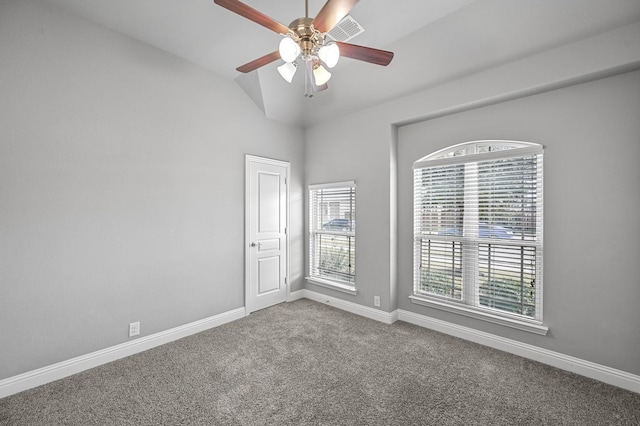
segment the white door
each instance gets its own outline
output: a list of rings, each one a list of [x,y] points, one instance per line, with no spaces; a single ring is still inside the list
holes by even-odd
[[[245,289],[247,314],[266,307],[286,301],[287,295],[288,247],[287,231],[288,205],[287,179],[290,163],[246,155],[246,162],[246,257],[246,280]]]

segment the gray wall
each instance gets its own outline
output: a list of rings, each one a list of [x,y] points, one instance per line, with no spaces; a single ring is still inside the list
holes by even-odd
[[[388,123],[371,121],[371,125],[359,127],[354,136],[351,120],[335,120],[329,128],[317,127],[308,131],[306,136],[308,141],[306,150],[307,158],[305,169],[307,184],[312,184],[356,180],[356,281],[357,295],[349,295],[309,283],[306,284],[307,288],[367,306],[373,306],[374,296],[381,296],[381,309],[388,312],[390,307],[390,283],[392,270],[390,265],[391,249],[389,242],[390,238],[390,175],[391,171],[389,145],[368,143],[382,132],[388,141],[393,132]]]
[[[356,286],[359,294],[354,296],[306,283],[305,288],[373,308],[373,295],[381,295],[381,310],[389,313],[399,308],[460,324],[637,374],[640,373],[639,313],[632,307],[640,299],[638,262],[640,234],[634,218],[638,216],[638,171],[632,167],[640,156],[638,74],[623,74],[640,68],[640,23],[635,23],[573,42],[379,105],[310,127],[306,131],[305,184],[353,179],[357,182]],[[508,138],[529,140],[547,145],[545,185],[546,192],[545,267],[545,321],[550,327],[549,335],[543,338],[411,304],[407,297],[412,289],[410,190],[406,174],[411,172],[411,162],[441,147],[479,138]],[[594,232],[568,239],[580,225],[587,230],[600,216],[613,220]],[[428,139],[424,136],[437,124],[444,139]],[[510,101],[525,103],[517,112],[509,113]],[[469,123],[457,119],[484,114]],[[489,114],[495,107],[506,114]],[[601,157],[604,161],[600,168],[594,167]],[[439,125],[455,119],[455,125]],[[575,295],[577,303],[566,304]],[[527,97],[540,92],[540,97]]]
[[[244,154],[251,154],[290,161],[292,170],[291,265],[292,290],[301,289],[303,262],[302,223],[303,131],[269,121],[234,83],[154,48],[125,37],[46,4],[30,1],[1,1],[0,7],[0,379],[128,341],[128,322],[139,321],[144,336],[244,306]]]
[[[640,268],[638,257],[640,253],[640,167],[640,72],[633,72],[495,105],[430,120],[400,128],[398,137],[399,177],[399,308],[408,310],[634,373],[640,374],[640,312],[638,308]],[[547,336],[535,335],[412,304],[408,298],[412,291],[413,231],[412,189],[413,179],[412,163],[432,152],[462,142],[483,139],[529,140],[544,145],[544,322],[550,330]]]

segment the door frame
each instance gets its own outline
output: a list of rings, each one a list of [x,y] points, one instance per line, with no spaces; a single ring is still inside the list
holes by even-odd
[[[288,302],[290,297],[290,198],[290,162],[247,154],[245,154],[245,206],[244,210],[245,216],[244,246],[245,266],[245,284],[244,288],[245,294],[245,317],[251,313],[250,299],[249,295],[250,291],[250,251],[251,247],[250,232],[250,211],[251,201],[250,186],[251,180],[249,163],[255,163],[272,165],[286,167],[286,173],[285,182],[286,198],[285,202],[286,208],[285,240],[286,250],[286,265],[285,302]]]

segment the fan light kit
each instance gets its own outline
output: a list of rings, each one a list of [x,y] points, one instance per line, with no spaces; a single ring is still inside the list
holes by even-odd
[[[305,0],[305,17],[296,19],[287,27],[245,4],[237,0],[214,0],[215,3],[227,9],[282,35],[278,50],[270,53],[237,68],[239,72],[247,73],[280,59],[285,62],[276,69],[287,82],[291,83],[299,67],[304,68],[305,78],[305,97],[312,98],[313,94],[327,89],[331,73],[327,70],[335,67],[342,56],[384,66],[390,63],[394,54],[390,52],[347,43],[327,40],[326,34],[351,11],[357,0],[328,0],[314,19],[308,18],[308,0]]]

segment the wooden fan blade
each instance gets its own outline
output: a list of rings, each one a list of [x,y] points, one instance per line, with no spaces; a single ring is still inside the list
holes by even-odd
[[[359,0],[328,0],[318,14],[314,19],[312,24],[315,29],[321,32],[328,32],[341,20],[348,14],[357,2]]]
[[[347,57],[379,65],[385,66],[390,63],[394,56],[393,52],[376,49],[342,42],[336,42],[340,50],[340,56]]]
[[[252,61],[237,68],[237,71],[241,72],[246,73],[250,72],[256,69],[280,59],[280,55],[279,51],[274,51],[257,59]]]
[[[247,5],[237,0],[214,0],[214,3],[261,25],[271,30],[281,34],[286,34],[290,32],[289,28]]]

